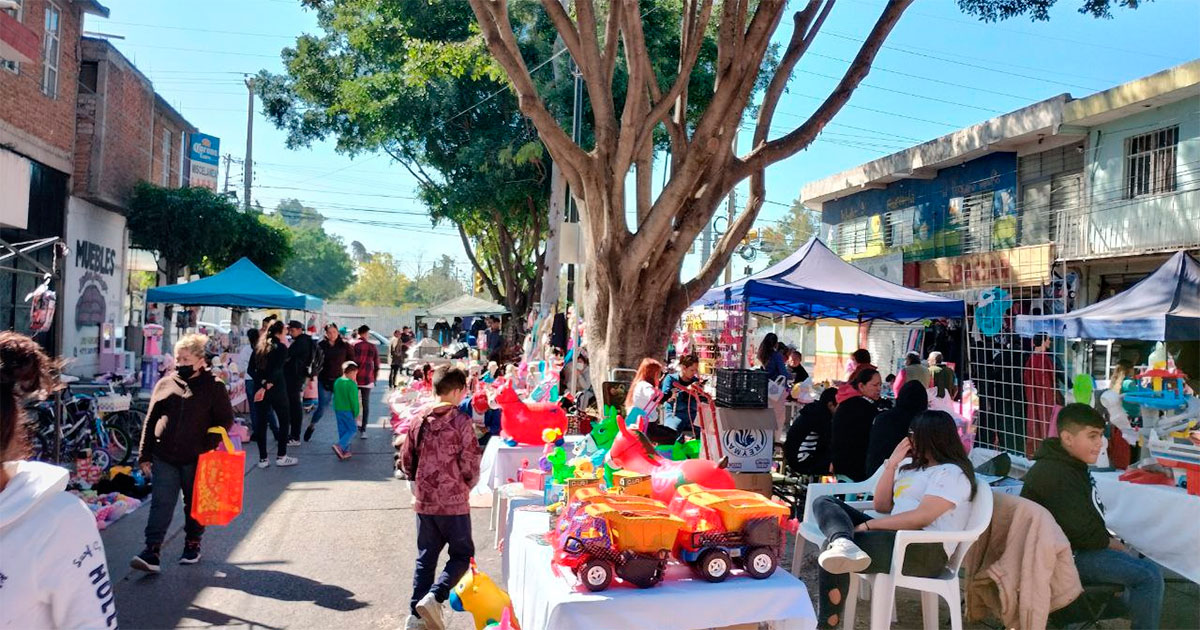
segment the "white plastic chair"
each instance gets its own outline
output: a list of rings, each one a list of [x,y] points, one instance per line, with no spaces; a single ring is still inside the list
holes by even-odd
[[[872,595],[870,629],[877,630],[890,627],[894,614],[894,594],[896,588],[908,588],[921,591],[923,624],[924,630],[935,630],[938,626],[938,595],[945,599],[949,607],[952,630],[962,630],[962,610],[958,576],[958,571],[969,548],[990,524],[993,508],[993,497],[989,484],[977,477],[977,489],[965,529],[957,532],[909,530],[897,531],[890,572],[885,574],[853,574],[846,594],[843,621],[843,628],[854,628],[860,580],[868,582]],[[949,557],[946,569],[937,577],[928,578],[903,575],[901,571],[908,545],[915,543],[957,543],[954,553]],[[813,488],[820,485],[818,496],[852,493],[856,490],[850,486],[874,485],[875,475],[872,480],[855,484],[815,484],[810,487],[805,509],[805,519],[800,531],[807,541],[814,532],[820,537],[814,542],[819,545],[825,540],[811,517],[811,504],[814,499]],[[869,502],[857,502],[849,504],[859,509],[869,506]]]
[[[812,512],[812,505],[816,499],[823,496],[846,495],[873,495],[878,481],[883,473],[883,465],[869,479],[860,482],[814,483],[807,486],[805,505],[801,524],[798,533],[805,540],[819,547],[825,542],[825,536],[818,527]],[[803,553],[803,544],[797,539],[794,549],[791,567],[793,574],[799,577]],[[874,515],[872,500],[847,501],[847,505]]]

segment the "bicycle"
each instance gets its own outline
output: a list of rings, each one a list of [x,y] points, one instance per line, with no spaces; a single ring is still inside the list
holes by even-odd
[[[30,408],[38,415],[33,442],[34,460],[64,462],[74,458],[77,454],[89,451],[93,465],[104,469],[125,464],[129,461],[133,449],[129,433],[97,411],[95,398],[87,395],[71,393],[70,381],[64,378],[65,389],[58,395],[66,400],[62,404],[63,414],[61,430],[61,440],[55,453],[56,428],[59,424],[55,401],[46,401],[34,404]]]

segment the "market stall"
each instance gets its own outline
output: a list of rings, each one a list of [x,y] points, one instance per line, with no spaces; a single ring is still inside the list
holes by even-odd
[[[937,296],[901,286],[877,277],[844,261],[815,236],[789,257],[757,273],[735,282],[710,289],[696,302],[696,306],[722,307],[748,313],[777,316],[788,315],[813,320],[826,318],[862,322],[874,320],[893,322],[909,322],[929,318],[961,318],[964,314],[964,301]],[[742,316],[741,355],[744,366],[747,318]]]
[[[576,585],[571,574],[552,568],[553,548],[544,541],[550,522],[544,512],[519,509],[514,512],[507,554],[511,554],[508,586],[516,615],[525,630],[556,628],[653,628],[657,630],[687,630],[725,627],[766,622],[775,630],[809,630],[816,627],[816,618],[805,584],[785,571],[777,571],[764,581],[737,574],[720,583],[710,583],[693,575],[684,565],[671,565],[663,582],[648,590],[616,585],[602,592],[589,592]]]
[[[148,302],[192,306],[216,306],[246,308],[276,308],[309,311],[320,311],[324,304],[322,299],[290,288],[270,277],[247,258],[242,258],[217,274],[186,283],[152,288],[148,290],[146,298]]]

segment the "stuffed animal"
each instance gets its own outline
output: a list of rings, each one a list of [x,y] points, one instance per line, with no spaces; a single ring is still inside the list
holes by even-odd
[[[508,444],[513,446],[517,444],[538,445],[543,443],[542,436],[545,429],[556,429],[560,435],[567,430],[567,417],[565,411],[556,403],[529,403],[520,398],[509,383],[497,394],[496,401],[502,410],[501,421],[501,431]]]
[[[468,612],[473,616],[476,630],[482,630],[490,624],[499,623],[507,615],[511,628],[519,630],[519,626],[513,617],[511,600],[508,594],[496,585],[488,575],[478,570],[473,558],[470,563],[470,568],[451,591],[449,598],[450,607],[455,611]]]

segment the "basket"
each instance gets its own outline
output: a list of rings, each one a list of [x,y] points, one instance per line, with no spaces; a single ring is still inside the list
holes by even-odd
[[[95,397],[95,412],[102,414],[106,414],[124,411],[128,411],[131,406],[132,395],[127,395],[115,394],[107,394],[107,395]]]
[[[715,402],[717,406],[729,408],[766,408],[768,404],[768,381],[767,374],[764,370],[741,369],[723,369],[716,369],[716,393]]]

